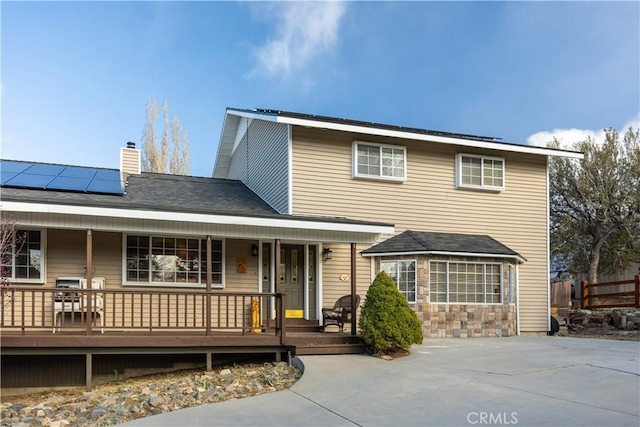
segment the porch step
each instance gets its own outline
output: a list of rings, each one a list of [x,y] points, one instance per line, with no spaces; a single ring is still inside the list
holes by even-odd
[[[287,344],[295,346],[297,355],[312,355],[345,354],[361,354],[365,352],[365,347],[360,337],[341,333],[287,333]]]
[[[287,332],[322,332],[323,330],[322,326],[320,326],[318,320],[294,319],[286,319]]]
[[[328,344],[304,346],[296,346],[296,355],[327,355],[350,354],[364,354],[366,350],[365,345],[361,343],[359,344]]]

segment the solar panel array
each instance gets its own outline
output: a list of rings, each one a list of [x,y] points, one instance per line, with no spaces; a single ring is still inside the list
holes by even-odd
[[[48,164],[6,160],[0,160],[1,186],[24,188],[80,192],[102,194],[122,195],[125,191],[120,179],[120,174],[118,170]]]

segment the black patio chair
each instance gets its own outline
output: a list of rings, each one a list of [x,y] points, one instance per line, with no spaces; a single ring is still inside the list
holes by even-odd
[[[341,333],[344,328],[344,324],[351,319],[351,311],[352,307],[351,300],[351,295],[345,295],[338,299],[332,308],[322,308],[323,324],[323,329],[332,324],[337,324]],[[360,303],[360,296],[355,294],[355,308],[357,309]]]

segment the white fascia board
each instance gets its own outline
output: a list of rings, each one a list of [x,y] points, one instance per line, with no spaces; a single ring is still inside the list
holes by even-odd
[[[236,127],[232,150],[231,151],[231,156],[235,152],[242,139],[244,138],[253,119],[249,119],[245,120],[240,120]]]
[[[233,120],[230,119],[228,113],[224,119],[213,170],[212,173],[212,177],[217,178],[226,178],[227,173],[235,136],[237,131],[238,125],[240,118],[235,116]]]
[[[265,113],[255,112],[243,110],[239,110],[228,108],[226,113],[229,114],[252,119],[258,119],[267,121],[278,122],[278,116],[273,113]]]
[[[417,140],[434,142],[447,144],[481,148],[501,151],[564,157],[583,159],[584,155],[583,153],[568,151],[559,151],[543,148],[523,145],[511,144],[507,145],[502,143],[485,141],[479,141],[446,137],[385,129],[379,128],[312,120],[306,119],[277,116],[275,122],[307,127],[320,128],[357,133]],[[271,116],[268,119],[273,120]]]
[[[16,212],[48,213],[57,214],[136,219],[147,219],[196,223],[250,226],[327,231],[340,231],[360,233],[387,234],[394,234],[394,226],[382,225],[372,225],[362,224],[307,221],[296,219],[249,217],[226,215],[214,215],[160,211],[138,210],[65,205],[16,202],[5,202],[1,204],[2,210]]]
[[[364,257],[387,256],[417,255],[429,255],[442,256],[475,257],[498,258],[514,259],[523,264],[526,260],[520,256],[516,255],[494,254],[480,253],[458,252],[429,251],[418,251],[416,252],[399,252],[377,253],[360,254]]]

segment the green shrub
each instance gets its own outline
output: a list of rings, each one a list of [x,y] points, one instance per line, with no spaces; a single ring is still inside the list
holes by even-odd
[[[362,338],[371,353],[392,353],[409,349],[412,344],[421,344],[423,340],[422,326],[415,312],[409,305],[404,296],[399,292],[395,283],[391,277],[384,272],[380,272],[376,277],[367,292],[359,322]]]

